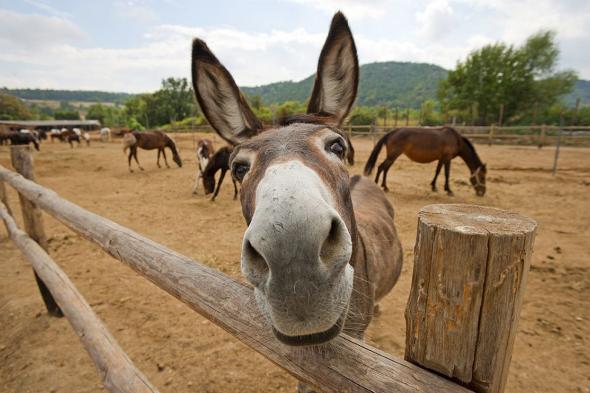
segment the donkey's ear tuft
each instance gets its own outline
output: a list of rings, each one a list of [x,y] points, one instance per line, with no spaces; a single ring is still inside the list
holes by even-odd
[[[359,68],[356,47],[346,17],[339,11],[333,18],[327,38],[320,55],[316,77],[311,97],[306,112],[332,116],[340,125],[350,111],[356,97],[359,77]]]
[[[202,111],[210,124],[221,137],[233,145],[238,144],[255,135],[262,129],[262,125],[252,111],[243,95],[240,91],[231,75],[210,50],[204,41],[194,38],[192,49],[192,81],[196,97]]]

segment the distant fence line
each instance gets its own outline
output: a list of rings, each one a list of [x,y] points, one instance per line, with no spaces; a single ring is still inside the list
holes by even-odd
[[[540,147],[553,145],[557,143],[558,134],[561,133],[561,143],[570,146],[590,146],[590,126],[573,126],[561,127],[550,125],[516,126],[477,126],[447,125],[456,129],[465,136],[479,143],[486,143],[490,145],[499,144],[514,144],[535,145]],[[403,128],[404,126],[398,127],[366,125],[345,125],[341,128],[350,136],[371,137],[374,141],[396,128]],[[213,132],[209,125],[201,125],[188,128],[184,127],[172,128],[165,130],[169,132],[182,133]],[[427,129],[431,127],[417,126],[410,126]]]

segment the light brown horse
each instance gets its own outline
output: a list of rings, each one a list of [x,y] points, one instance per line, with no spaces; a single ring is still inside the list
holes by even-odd
[[[137,149],[140,148],[147,150],[158,149],[157,160],[157,165],[160,169],[160,155],[163,154],[165,165],[169,168],[166,156],[165,149],[167,146],[172,152],[174,162],[180,167],[182,167],[182,162],[175,145],[174,141],[164,133],[159,131],[149,132],[141,132],[135,131],[133,132],[124,134],[123,145],[123,149],[124,153],[129,148],[128,160],[128,164],[130,172],[134,172],[131,168],[131,159],[134,158],[140,170],[145,170],[139,163],[137,156]]]
[[[276,129],[263,130],[261,121],[256,117],[231,76],[202,40],[194,39],[192,51],[192,80],[197,99],[206,118],[220,136],[235,146],[230,159],[230,170],[234,179],[241,183],[240,197],[243,215],[248,226],[243,239],[241,265],[244,276],[253,285],[257,302],[276,338],[287,345],[318,345],[329,341],[344,331],[361,339],[372,318],[375,304],[392,289],[400,274],[402,263],[401,245],[394,224],[394,210],[382,191],[369,179],[357,176],[349,178],[346,163],[348,144],[345,135],[339,126],[349,113],[357,92],[359,70],[355,44],[346,19],[341,13],[336,13],[320,57],[316,79],[306,115],[295,116]],[[300,384],[300,391],[308,389]]]
[[[213,143],[210,139],[204,138],[198,140],[197,144],[196,155],[198,165],[198,169],[193,190],[193,194],[197,194],[198,187],[200,182],[200,179],[203,178],[203,173],[215,151]]]
[[[388,192],[386,181],[388,171],[400,155],[404,154],[413,161],[420,163],[427,163],[438,161],[435,175],[431,183],[432,191],[436,191],[436,181],[443,164],[445,169],[445,190],[449,195],[453,195],[449,185],[449,181],[451,160],[458,156],[462,158],[471,171],[470,181],[478,196],[483,196],[486,191],[486,177],[487,169],[485,164],[481,161],[472,144],[467,138],[462,136],[454,128],[448,127],[440,128],[404,128],[396,129],[388,133],[379,140],[373,150],[366,164],[364,172],[366,176],[370,175],[375,165],[381,149],[386,146],[387,157],[379,166],[374,183],[378,183],[380,175],[383,174],[381,186]]]

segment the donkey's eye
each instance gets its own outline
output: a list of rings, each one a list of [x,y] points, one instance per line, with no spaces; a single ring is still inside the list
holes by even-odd
[[[250,165],[246,163],[235,163],[233,166],[232,171],[232,175],[236,180],[241,182],[250,169]]]
[[[334,153],[336,155],[340,158],[344,158],[345,151],[345,147],[343,143],[343,141],[338,139],[330,143],[328,148],[330,152]]]

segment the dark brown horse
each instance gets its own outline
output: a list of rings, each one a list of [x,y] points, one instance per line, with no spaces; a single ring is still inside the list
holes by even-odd
[[[205,190],[205,194],[207,195],[214,192],[213,196],[210,200],[214,201],[218,194],[226,173],[230,169],[229,164],[230,157],[234,148],[230,146],[226,146],[219,149],[210,159],[203,172],[203,182]],[[238,190],[235,179],[232,176],[232,180],[234,187],[234,195],[233,200],[237,199]],[[221,174],[216,187],[215,186],[215,174],[221,170]]]
[[[124,153],[129,148],[128,160],[128,164],[130,172],[134,172],[131,168],[131,159],[134,158],[140,170],[144,170],[139,163],[137,156],[137,151],[138,147],[147,150],[158,149],[157,161],[157,165],[160,169],[160,155],[163,155],[166,166],[169,168],[165,152],[165,148],[168,147],[172,152],[174,162],[180,167],[182,167],[182,162],[176,148],[174,141],[164,133],[159,131],[149,132],[141,132],[136,131],[124,134],[123,147]]]
[[[11,142],[12,145],[27,145],[33,142],[34,148],[38,151],[40,151],[39,142],[35,135],[29,132],[28,133],[20,132],[11,132],[7,134],[8,138]]]
[[[472,144],[467,138],[462,136],[454,128],[448,127],[440,128],[402,128],[393,130],[379,140],[373,150],[366,164],[364,172],[367,176],[371,174],[381,150],[385,144],[388,157],[378,166],[375,182],[378,183],[380,175],[383,174],[381,187],[388,192],[386,182],[387,172],[401,154],[404,154],[413,161],[420,163],[438,162],[434,178],[431,183],[432,191],[436,191],[436,181],[442,166],[445,166],[445,190],[449,195],[453,195],[449,185],[449,181],[451,160],[458,156],[462,158],[469,168],[471,173],[470,180],[478,196],[484,196],[486,189],[486,165],[481,161]]]

